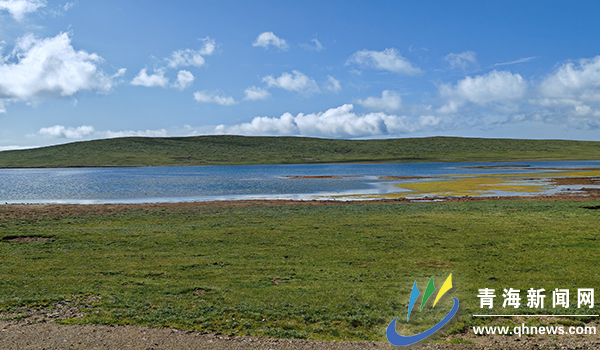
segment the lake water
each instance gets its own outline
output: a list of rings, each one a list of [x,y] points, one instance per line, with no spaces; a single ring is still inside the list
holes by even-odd
[[[0,169],[0,201],[8,203],[144,203],[255,199],[329,199],[333,196],[343,199],[345,195],[362,194],[381,194],[402,191],[397,185],[400,181],[391,181],[380,178],[387,176],[429,176],[479,174],[506,174],[540,172],[540,168],[600,168],[600,161],[573,161],[566,162],[448,163],[397,163],[375,164],[322,164],[298,165],[220,166],[111,168],[27,169]],[[337,178],[293,178],[303,176],[340,176]],[[489,166],[515,166],[511,168],[496,167],[483,169],[470,167]]]

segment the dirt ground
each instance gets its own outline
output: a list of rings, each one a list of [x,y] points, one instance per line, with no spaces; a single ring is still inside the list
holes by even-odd
[[[357,203],[369,204],[390,203],[452,202],[485,201],[503,200],[516,201],[600,201],[600,188],[584,188],[577,192],[562,192],[557,194],[545,195],[494,197],[486,196],[428,197],[415,199],[405,198],[357,201],[325,200],[251,200],[229,201],[195,202],[164,203],[126,204],[10,204],[0,205],[0,219],[8,220],[15,219],[38,219],[60,217],[74,217],[90,215],[107,215],[116,214],[128,209],[139,209],[168,208],[174,211],[197,207],[229,207],[262,206],[293,205],[301,206],[310,205],[349,205]],[[597,181],[593,180],[584,178],[588,181]]]
[[[392,349],[397,348],[385,342],[343,342],[264,338],[249,336],[230,336],[218,333],[204,333],[166,328],[150,328],[129,326],[81,325],[62,325],[49,322],[34,323],[22,321],[0,321],[0,350],[24,350],[43,349],[47,350],[64,349],[88,349],[92,350],[109,349],[138,350],[163,349],[168,350],[181,349],[232,350],[243,349],[280,350],[287,349],[292,350],[381,349]],[[458,350],[485,349],[600,349],[600,335],[588,336],[533,336],[529,337],[485,336],[478,337],[468,334],[446,339],[436,339],[435,343],[417,344],[408,348],[425,350],[434,349],[454,349]],[[473,344],[452,344],[447,342],[458,337]]]

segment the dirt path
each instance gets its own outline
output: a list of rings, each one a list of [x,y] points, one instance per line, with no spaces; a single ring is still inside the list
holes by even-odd
[[[204,349],[208,350],[243,349],[368,349],[390,349],[394,347],[384,343],[362,342],[332,342],[262,338],[246,336],[240,337],[231,337],[217,333],[205,334],[189,331],[181,331],[165,328],[150,328],[126,326],[75,325],[71,326],[48,323],[39,323],[33,324],[0,322],[0,349],[6,350],[11,349],[19,350],[32,349],[126,349]]]
[[[166,328],[150,328],[130,326],[74,325],[61,325],[53,323],[27,323],[23,321],[0,321],[0,350],[33,350],[78,349],[95,350],[106,349],[139,350],[162,349],[169,350],[176,349],[235,350],[239,349],[284,350],[312,350],[397,349],[389,344],[381,342],[337,342],[264,338],[247,336],[233,337],[217,333],[206,334],[190,331],[182,331]],[[600,349],[600,335],[593,336],[568,336],[554,337],[548,336],[526,337],[475,337],[464,336],[462,340],[470,340],[473,344],[432,343],[415,346],[411,349],[454,349],[459,350],[484,349]]]

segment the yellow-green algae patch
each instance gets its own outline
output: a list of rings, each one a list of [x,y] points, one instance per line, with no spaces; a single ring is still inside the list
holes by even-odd
[[[410,191],[399,193],[404,197],[421,196],[425,195],[442,196],[473,196],[490,195],[497,192],[520,193],[540,193],[548,190],[547,186],[534,183],[531,181],[517,181],[513,178],[506,178],[501,176],[495,177],[485,177],[476,176],[472,177],[453,177],[430,181],[407,183],[397,185],[397,187]]]
[[[523,195],[536,195],[548,193],[552,191],[558,191],[562,189],[552,180],[564,178],[577,178],[588,179],[600,176],[600,169],[576,171],[571,170],[533,173],[499,174],[464,175],[445,175],[424,179],[418,179],[397,184],[399,192],[379,194],[339,196],[350,199],[372,199],[405,198],[473,196],[500,196]],[[577,180],[571,185],[578,186]],[[586,185],[583,181],[580,185]]]

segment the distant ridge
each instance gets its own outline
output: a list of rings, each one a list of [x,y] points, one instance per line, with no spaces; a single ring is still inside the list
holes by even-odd
[[[84,167],[226,165],[257,164],[292,164],[358,162],[440,162],[485,161],[552,160],[600,160],[600,142],[557,140],[488,139],[480,138],[436,137],[375,140],[346,140],[297,137],[252,137],[224,136],[211,136],[162,138],[130,137],[85,141],[34,149],[5,151],[0,152],[0,168]]]

